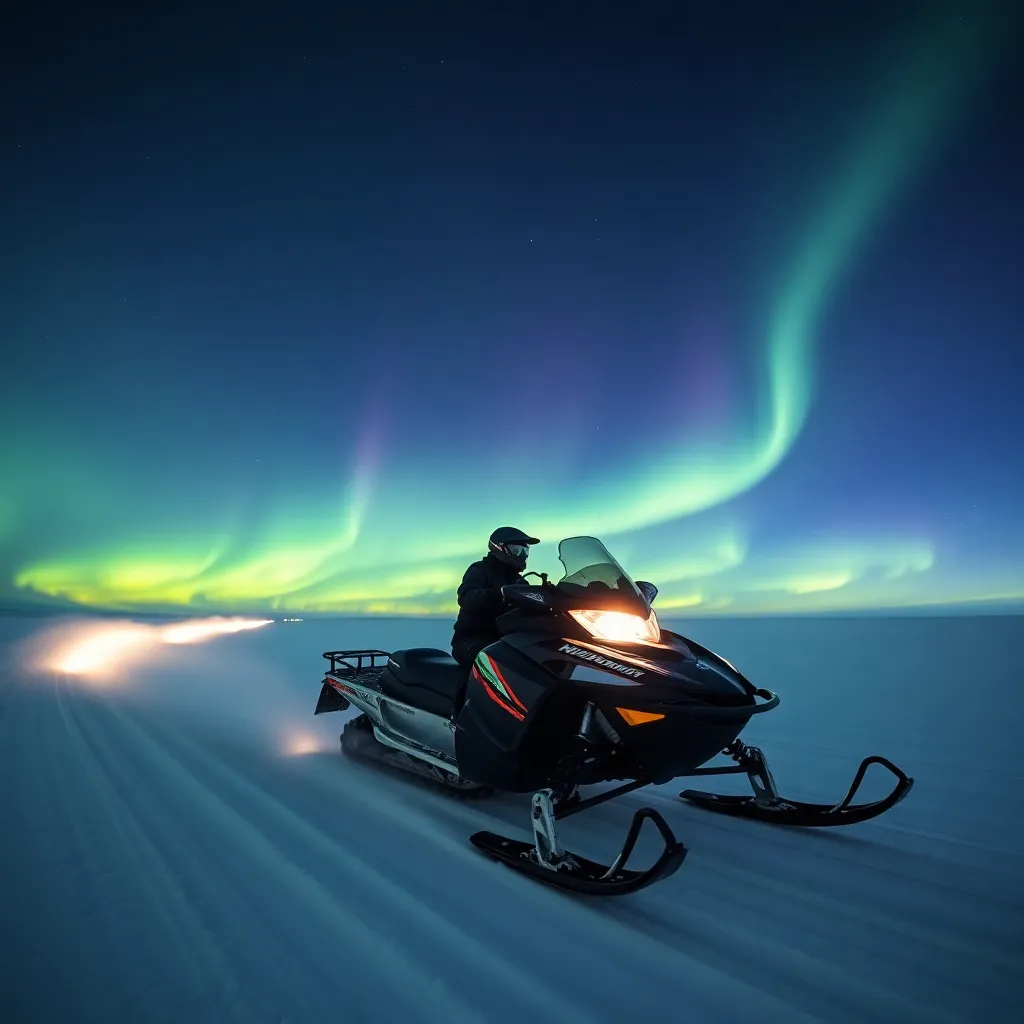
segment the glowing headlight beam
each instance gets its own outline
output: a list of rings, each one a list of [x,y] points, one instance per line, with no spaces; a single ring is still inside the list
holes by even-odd
[[[587,610],[570,610],[569,615],[589,632],[596,639],[611,641],[643,643],[658,643],[660,639],[660,629],[656,615],[652,610],[646,619],[639,616],[621,612],[586,609]]]

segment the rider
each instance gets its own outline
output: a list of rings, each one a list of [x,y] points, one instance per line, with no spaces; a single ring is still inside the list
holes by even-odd
[[[454,627],[451,649],[455,660],[468,669],[480,650],[500,639],[495,620],[506,609],[500,588],[505,585],[525,582],[521,574],[526,567],[530,545],[538,544],[539,540],[514,527],[501,527],[493,532],[489,539],[487,556],[469,566],[458,589],[459,614]]]

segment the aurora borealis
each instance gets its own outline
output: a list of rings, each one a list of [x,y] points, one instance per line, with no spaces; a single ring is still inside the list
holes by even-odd
[[[596,533],[635,575],[660,585],[659,610],[701,613],[1024,606],[1024,504],[1020,249],[1024,153],[1014,121],[1021,83],[1013,7],[920,4],[825,11],[801,4],[778,16],[642,12],[627,26],[575,9],[506,15],[455,6],[446,14],[296,15],[289,23],[183,15],[180,22],[73,14],[22,25],[11,82],[25,99],[7,145],[8,248],[2,296],[6,372],[0,382],[0,601],[9,605],[55,602],[116,609],[263,612],[450,613],[460,575],[496,525],[515,524],[544,539],[529,567],[555,572],[558,538]]]

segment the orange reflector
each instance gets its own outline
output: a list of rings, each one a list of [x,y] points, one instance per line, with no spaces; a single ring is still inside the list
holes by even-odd
[[[629,725],[634,726],[666,718],[664,714],[646,712],[618,707],[616,709]]]

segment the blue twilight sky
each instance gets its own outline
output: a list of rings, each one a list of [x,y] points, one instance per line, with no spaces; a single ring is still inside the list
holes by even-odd
[[[488,4],[326,6],[126,8],[34,5],[13,20],[4,42],[3,276],[0,280],[0,601],[124,608],[449,613],[460,574],[497,525],[514,524],[544,539],[530,566],[554,571],[556,540],[577,533],[599,534],[634,574],[660,584],[659,607],[701,613],[961,606],[1024,608],[1024,459],[1022,37],[1016,4],[903,3],[772,6]]]

